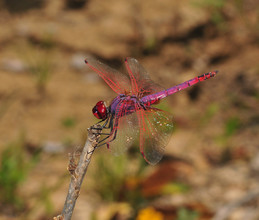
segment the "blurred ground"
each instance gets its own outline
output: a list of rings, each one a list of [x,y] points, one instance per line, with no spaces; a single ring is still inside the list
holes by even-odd
[[[152,79],[167,88],[182,82],[200,74],[216,69],[220,71],[216,77],[179,93],[167,99],[167,108],[174,116],[175,130],[167,149],[165,158],[155,168],[146,164],[137,151],[132,150],[127,156],[115,157],[107,154],[107,149],[98,149],[94,155],[77,204],[73,219],[175,219],[180,220],[207,219],[254,220],[259,219],[258,175],[259,169],[259,150],[258,145],[259,115],[259,3],[255,0],[211,1],[207,0],[159,1],[130,1],[72,0],[62,1],[38,0],[32,1],[0,0],[0,123],[0,219],[49,219],[61,212],[67,191],[70,176],[66,170],[68,159],[68,152],[76,151],[85,141],[87,128],[96,122],[91,113],[92,108],[98,100],[111,100],[116,94],[93,72],[84,65],[84,57],[91,55],[118,69],[123,69],[123,58],[129,56],[137,58],[150,73]]]

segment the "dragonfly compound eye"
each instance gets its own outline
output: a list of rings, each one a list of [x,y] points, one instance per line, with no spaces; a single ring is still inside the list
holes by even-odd
[[[96,118],[101,119],[106,119],[107,117],[107,109],[103,101],[101,101],[97,102],[97,103],[92,110],[93,113]]]

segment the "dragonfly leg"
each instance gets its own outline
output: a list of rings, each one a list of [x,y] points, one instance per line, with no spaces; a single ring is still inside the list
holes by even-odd
[[[108,145],[108,143],[103,141],[107,140],[111,135],[112,134],[102,134],[107,136],[105,137],[101,140],[99,141],[97,146],[95,146],[95,148],[91,151],[87,153],[89,154],[93,153],[93,152],[95,149],[100,147],[104,145],[107,145],[107,148],[109,148]],[[114,139],[115,138],[111,139],[114,140]],[[105,143],[102,143],[103,142]]]
[[[116,128],[114,132],[113,130],[114,130],[113,121],[111,127],[112,129],[111,129],[113,132],[113,136],[111,140],[107,143],[106,143],[108,150],[109,148],[109,143],[115,140],[117,135],[117,133],[118,129],[117,131],[118,123],[118,119],[116,119],[116,123],[115,128]],[[108,136],[111,137],[111,136],[112,135]]]
[[[117,129],[116,129],[112,139],[106,144],[108,144],[116,139],[117,133]]]
[[[101,142],[103,142],[108,139],[111,135],[112,134],[104,134],[107,136],[105,137],[101,140],[99,141],[97,146],[99,147],[99,143],[100,145],[101,143],[103,144],[102,145],[107,143],[103,143]]]
[[[108,138],[112,136],[110,135],[108,135],[108,136],[104,138],[100,141],[99,142],[97,146],[98,147],[100,147],[104,145],[107,145],[108,150],[109,148],[109,143],[115,140],[116,138],[117,132],[117,128],[114,133],[113,137],[109,142],[105,142],[104,141],[108,139]],[[100,142],[104,142],[103,144]]]
[[[102,125],[102,129],[110,129],[112,131],[113,127],[113,117],[111,117],[113,116],[109,117],[109,119],[106,119],[105,123]],[[105,137],[101,140],[99,141],[97,147],[99,147],[107,143],[101,143],[103,142],[109,138],[112,134],[112,132],[111,133],[103,133],[101,134],[107,137]],[[103,121],[105,120],[100,121],[99,123]],[[107,123],[109,122],[109,124]],[[108,127],[107,125],[108,124]]]
[[[109,129],[110,127],[110,122],[108,127],[106,126],[111,119],[107,119],[102,126],[103,129]]]
[[[114,125],[114,117],[112,114],[108,119],[105,120],[101,120],[101,121],[96,124],[98,124],[104,121],[105,121],[101,128],[99,129],[110,129],[111,132],[109,133],[102,133],[102,135],[106,136],[101,140],[99,141],[97,146],[95,148],[100,147],[104,145],[107,145],[108,150],[109,148],[109,143],[115,140],[117,135],[118,119],[115,119],[115,126]],[[106,141],[106,140],[110,138],[112,140]],[[116,128],[115,130],[114,127]],[[108,123],[108,127],[107,125]]]
[[[96,123],[97,124],[99,124],[108,119],[106,118],[107,119],[102,119],[102,120]]]
[[[110,134],[103,134],[108,136],[104,137],[101,141],[100,140],[97,146],[98,147],[105,145],[107,145],[108,150],[109,148],[109,143],[115,140],[116,138],[117,133],[117,129],[115,129],[115,132],[114,129],[114,117],[111,117],[110,120],[110,124],[109,122],[108,128],[110,128],[111,132]],[[112,139],[107,142],[104,142],[109,138],[110,138]],[[118,126],[118,120],[116,120],[116,126],[117,124],[116,128]]]
[[[106,126],[110,120],[111,119],[107,118],[105,119],[104,119],[96,123],[95,125],[97,125],[103,122],[104,121],[106,122],[102,123],[104,124],[100,126],[102,127],[93,127],[93,126],[90,128],[97,130],[109,129],[111,127],[107,126],[109,127]]]

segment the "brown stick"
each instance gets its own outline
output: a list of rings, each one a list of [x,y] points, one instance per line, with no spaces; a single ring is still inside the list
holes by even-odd
[[[66,199],[63,209],[62,214],[57,216],[52,219],[57,220],[70,220],[72,216],[76,201],[80,193],[80,189],[89,164],[90,164],[91,157],[98,143],[99,137],[100,139],[101,130],[101,126],[99,125],[95,125],[89,128],[88,131],[88,137],[84,147],[81,153],[81,155],[78,164],[76,164],[75,156],[70,156],[70,161],[68,167],[68,169],[71,175],[71,178],[67,196]]]

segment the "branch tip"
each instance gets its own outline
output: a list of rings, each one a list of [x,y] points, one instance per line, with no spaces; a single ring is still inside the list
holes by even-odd
[[[96,148],[102,131],[102,127],[98,124],[96,124],[87,129],[88,133],[88,137],[84,147],[81,153],[80,154],[78,150],[71,154],[70,152],[69,157],[69,163],[67,168],[71,175],[70,183],[65,203],[63,209],[62,214],[57,216],[52,219],[57,220],[70,220],[72,216],[76,201],[80,193],[81,186],[89,164],[94,151]]]

